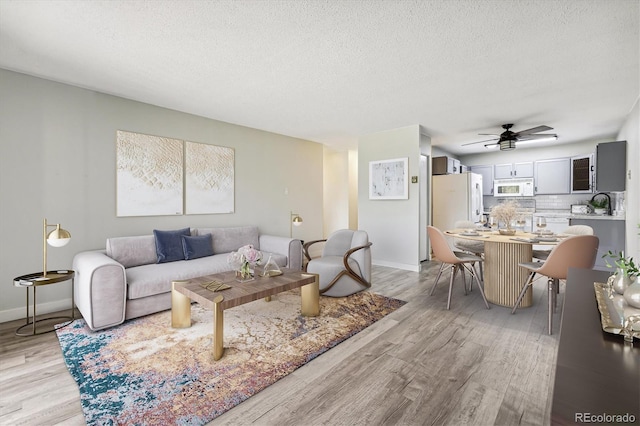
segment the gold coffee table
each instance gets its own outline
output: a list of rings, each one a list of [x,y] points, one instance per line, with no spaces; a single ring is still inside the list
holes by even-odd
[[[283,275],[271,277],[263,277],[257,276],[262,271],[256,270],[256,279],[243,283],[236,281],[234,271],[204,276],[184,281],[172,281],[172,328],[186,328],[191,326],[191,301],[197,302],[206,308],[213,311],[213,360],[219,360],[224,354],[223,339],[223,314],[224,310],[260,299],[267,298],[279,293],[296,288],[301,288],[301,311],[304,316],[319,316],[319,284],[318,275],[282,268]],[[201,284],[207,283],[216,281],[231,287],[220,291],[214,291],[204,288]]]

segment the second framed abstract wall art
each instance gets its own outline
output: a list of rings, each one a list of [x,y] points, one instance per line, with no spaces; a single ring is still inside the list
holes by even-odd
[[[186,214],[232,213],[234,209],[234,152],[231,148],[192,142],[186,142],[185,149],[185,200]]]
[[[369,162],[369,199],[376,200],[395,200],[408,199],[408,158],[393,159],[376,161]]]

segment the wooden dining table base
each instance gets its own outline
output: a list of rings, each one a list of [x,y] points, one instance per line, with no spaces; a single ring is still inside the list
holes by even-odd
[[[528,270],[517,265],[522,262],[532,262],[532,244],[505,243],[485,241],[484,288],[486,299],[493,304],[509,307],[513,307],[528,276]],[[532,291],[530,287],[518,307],[528,307],[532,305]]]

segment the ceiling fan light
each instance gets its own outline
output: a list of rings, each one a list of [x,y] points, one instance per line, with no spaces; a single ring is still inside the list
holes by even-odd
[[[543,142],[554,141],[558,139],[557,135],[547,137],[538,139],[533,139],[519,140],[518,143],[520,145]]]
[[[512,150],[516,148],[515,141],[516,140],[505,140],[499,142],[500,150],[503,151],[508,150]]]

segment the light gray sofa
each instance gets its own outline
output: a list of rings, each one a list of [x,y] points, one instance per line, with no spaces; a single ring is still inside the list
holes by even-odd
[[[265,264],[270,255],[279,266],[302,270],[302,246],[300,240],[259,234],[258,228],[254,226],[227,228],[191,228],[191,236],[212,235],[213,254],[189,260],[179,260],[158,264],[155,236],[151,235],[109,238],[106,242],[106,250],[81,251],[73,258],[73,268],[76,272],[74,292],[76,305],[91,330],[97,330],[117,325],[128,319],[139,317],[171,308],[171,282],[230,270],[227,260],[227,254],[249,243],[262,252]]]

